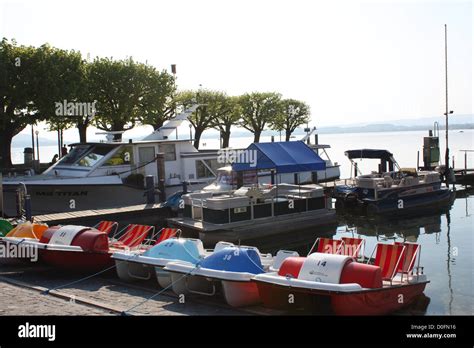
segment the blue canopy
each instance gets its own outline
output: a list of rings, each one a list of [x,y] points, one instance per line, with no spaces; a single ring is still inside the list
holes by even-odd
[[[256,151],[256,162],[250,163],[248,159],[244,162],[238,160],[232,166],[233,171],[246,171],[268,169],[275,169],[277,173],[288,173],[326,170],[326,163],[318,156],[314,150],[301,141],[292,141],[289,142],[252,143],[245,151]]]

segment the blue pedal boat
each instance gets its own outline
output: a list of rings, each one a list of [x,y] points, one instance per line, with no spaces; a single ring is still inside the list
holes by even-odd
[[[258,289],[253,279],[255,275],[271,271],[277,271],[282,262],[290,256],[298,256],[298,252],[282,250],[274,257],[270,254],[261,254],[257,248],[246,246],[227,246],[214,252],[196,264],[185,262],[170,262],[163,269],[171,273],[173,291],[177,294],[190,293],[213,296],[220,290],[228,304],[235,307],[247,306],[259,303],[260,299]]]
[[[182,261],[194,265],[210,254],[213,250],[205,250],[201,241],[197,239],[185,238],[169,238],[159,243],[141,254],[133,251],[125,251],[115,252],[112,256],[116,263],[116,268],[119,278],[125,281],[150,280],[155,273],[159,285],[164,288],[170,286],[171,280],[169,272],[163,270],[164,266],[171,261]],[[216,245],[217,248],[222,248],[228,246],[233,246],[233,243],[221,242]]]

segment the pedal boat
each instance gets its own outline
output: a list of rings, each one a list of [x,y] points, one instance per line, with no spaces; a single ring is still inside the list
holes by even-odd
[[[213,251],[206,251],[203,246],[202,241],[197,239],[187,238],[172,237],[159,242],[149,249],[142,253],[131,250],[117,251],[111,256],[115,261],[117,274],[120,279],[129,282],[140,280],[150,280],[155,274],[159,285],[163,288],[168,288],[171,284],[171,274],[163,269],[169,262],[178,261],[182,261],[194,265],[210,254]],[[217,248],[221,248],[227,245],[234,245],[230,243],[222,242],[217,244]]]
[[[329,306],[329,310],[338,315],[385,315],[391,313],[411,304],[418,296],[422,294],[428,281],[419,264],[415,273],[413,267],[415,259],[420,250],[420,246],[413,243],[397,243],[392,245],[388,244],[378,244],[375,249],[376,255],[374,264],[358,262],[351,256],[336,254],[315,252],[307,257],[291,257],[286,259],[277,272],[258,274],[254,278],[265,307],[283,309],[308,309],[317,310],[316,306]]]
[[[131,224],[124,228],[121,232],[121,237],[117,239],[108,236],[107,232],[101,231],[94,227],[81,226],[77,225],[53,226],[49,227],[42,235],[39,241],[30,243],[35,247],[38,248],[41,261],[52,266],[77,272],[94,272],[101,271],[113,266],[114,262],[111,256],[115,251],[121,250],[129,248],[140,251],[144,251],[149,247],[148,243],[153,239],[153,234],[151,240],[145,241],[150,231],[154,230],[154,226],[138,225]]]
[[[220,289],[228,305],[235,307],[254,305],[260,302],[260,296],[256,285],[253,281],[253,276],[269,271],[275,271],[286,257],[299,255],[294,251],[280,251],[275,258],[270,254],[261,254],[257,248],[245,246],[228,246],[214,252],[196,264],[181,262],[169,262],[164,269],[170,272],[173,285],[173,291],[178,295],[189,293],[210,296],[214,296]]]

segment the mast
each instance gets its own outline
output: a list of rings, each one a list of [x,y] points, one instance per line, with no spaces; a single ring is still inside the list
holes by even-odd
[[[448,118],[450,114],[454,114],[453,113],[452,109],[450,112],[448,105],[448,63],[447,36],[447,26],[445,23],[445,104],[445,126],[446,145],[445,160],[446,170],[449,171],[449,141],[448,143],[449,125]]]

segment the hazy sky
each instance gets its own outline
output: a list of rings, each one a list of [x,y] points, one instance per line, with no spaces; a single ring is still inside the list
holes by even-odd
[[[450,108],[458,114],[472,114],[472,62],[473,10],[471,1],[388,1],[218,0],[128,1],[82,0],[76,1],[0,0],[0,32],[2,37],[15,38],[20,44],[39,45],[47,42],[56,47],[80,50],[84,55],[123,58],[130,56],[139,61],[146,61],[161,69],[169,69],[170,64],[177,64],[179,89],[196,88],[201,84],[205,88],[222,90],[230,94],[258,91],[278,91],[284,96],[303,100],[310,104],[314,124],[320,126],[441,115],[444,111],[444,24],[448,23]]]

